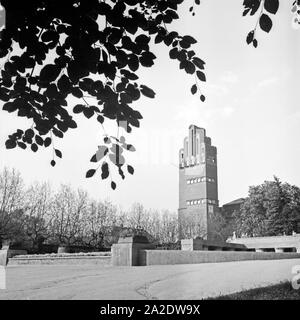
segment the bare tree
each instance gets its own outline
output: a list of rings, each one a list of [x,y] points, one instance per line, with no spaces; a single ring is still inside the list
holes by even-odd
[[[22,208],[24,197],[24,186],[23,181],[19,172],[14,169],[10,170],[6,166],[0,175],[0,211],[4,211],[9,213],[15,210]]]
[[[87,207],[88,203],[88,197],[86,192],[81,190],[73,191],[70,186],[65,185],[61,185],[60,190],[55,194],[52,208],[51,209],[51,214],[53,217],[51,224],[51,235],[55,240],[61,244],[65,244],[69,245],[74,244],[79,241],[79,236],[83,227],[82,224],[83,220],[82,218],[86,212]]]
[[[128,214],[128,221],[129,227],[137,229],[144,228],[146,223],[145,210],[142,204],[138,203],[134,203],[131,208]]]
[[[14,169],[10,170],[6,166],[0,175],[0,239],[7,238],[11,240],[15,240],[21,236],[25,220],[23,209],[24,195],[24,187],[22,179],[20,173]]]
[[[28,189],[25,194],[24,208],[26,216],[25,231],[27,236],[32,244],[33,249],[39,249],[40,245],[48,238],[49,232],[48,232],[52,222],[53,217],[50,213],[51,208],[53,201],[52,193],[51,188],[49,183],[41,183],[35,182]]]
[[[84,244],[98,248],[98,249],[104,246],[104,238],[111,235],[113,226],[117,225],[117,219],[116,214],[117,208],[110,201],[106,200],[103,202],[92,200],[90,200],[85,214],[82,218],[82,225],[83,225],[81,238],[82,238]]]

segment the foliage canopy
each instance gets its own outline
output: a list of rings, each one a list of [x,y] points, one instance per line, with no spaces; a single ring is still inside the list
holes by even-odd
[[[146,85],[138,82],[137,71],[141,68],[149,68],[154,65],[156,57],[150,47],[152,40],[156,44],[161,43],[169,47],[169,58],[177,61],[181,70],[194,77],[195,81],[191,88],[191,94],[198,94],[202,103],[206,100],[200,88],[201,81],[206,81],[204,70],[205,62],[197,56],[192,47],[197,41],[191,35],[181,35],[176,31],[168,30],[174,20],[179,19],[178,9],[183,0],[117,0],[62,0],[33,0],[27,1],[1,0],[6,12],[6,26],[1,32],[0,58],[7,58],[0,75],[0,100],[4,101],[3,110],[32,120],[32,126],[26,130],[18,129],[9,136],[5,144],[7,149],[30,147],[34,153],[43,147],[53,147],[53,157],[50,163],[54,167],[58,158],[62,158],[62,152],[54,147],[54,138],[63,138],[66,132],[77,127],[73,114],[80,114],[84,117],[96,119],[102,127],[107,118],[116,122],[117,126],[125,129],[128,133],[132,131],[132,127],[139,127],[142,115],[132,107],[143,95],[149,98],[155,98],[155,92]],[[101,167],[101,179],[107,179],[111,172],[111,164],[115,165],[118,172],[124,180],[126,171],[130,174],[134,173],[134,168],[126,163],[124,152],[136,150],[124,137],[106,135],[90,161],[94,163],[99,163],[98,167],[88,170],[86,174],[87,178],[92,177]],[[258,22],[253,30],[249,32],[246,41],[257,47],[256,33],[258,25],[264,32],[269,32],[272,27],[271,16],[277,13],[280,0],[243,0],[244,14],[254,15],[259,12]],[[200,0],[191,0],[190,13],[195,16],[195,6],[200,5]],[[70,97],[75,97],[78,103],[71,110],[66,100]],[[299,1],[294,1],[293,6],[297,9],[300,5]],[[116,189],[116,183],[111,180],[111,188]]]

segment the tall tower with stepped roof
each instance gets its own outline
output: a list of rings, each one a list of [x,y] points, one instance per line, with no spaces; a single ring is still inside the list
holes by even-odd
[[[201,237],[208,240],[213,240],[212,227],[212,222],[213,215],[218,211],[218,188],[217,165],[217,150],[215,146],[212,146],[210,137],[206,136],[206,130],[195,125],[189,125],[189,135],[184,139],[183,147],[179,151],[179,207],[178,211],[179,227],[179,238],[190,238]]]

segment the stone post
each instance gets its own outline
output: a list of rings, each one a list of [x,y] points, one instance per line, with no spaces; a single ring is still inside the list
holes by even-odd
[[[8,249],[1,249],[0,252],[0,266],[5,267],[7,266],[8,262]]]
[[[256,248],[255,251],[258,252],[264,252],[264,249],[258,248]]]
[[[275,252],[278,253],[283,253],[284,252],[284,248],[275,248]]]
[[[132,236],[130,237],[120,238],[117,244],[113,244],[112,249],[112,266],[136,266],[140,265],[140,261],[139,252],[142,249],[155,249],[155,246],[153,244],[149,243],[147,238],[143,236]]]
[[[204,240],[196,238],[197,239],[182,239],[181,242],[181,250],[186,251],[202,250],[206,250],[208,249],[204,249]]]

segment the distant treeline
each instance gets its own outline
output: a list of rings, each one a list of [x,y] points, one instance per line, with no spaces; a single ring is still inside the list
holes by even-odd
[[[176,242],[178,233],[177,213],[168,211],[148,210],[138,203],[133,204],[130,210],[126,211],[106,200],[97,200],[90,198],[87,192],[81,189],[75,190],[70,185],[61,185],[57,191],[53,191],[50,184],[37,182],[26,187],[19,172],[14,169],[4,168],[0,175],[0,241],[9,240],[13,246],[23,247],[32,252],[37,252],[46,247],[51,248],[60,245],[76,246],[85,248],[102,249],[110,247],[112,243],[116,242],[119,236],[138,231],[145,234],[158,244]]]

